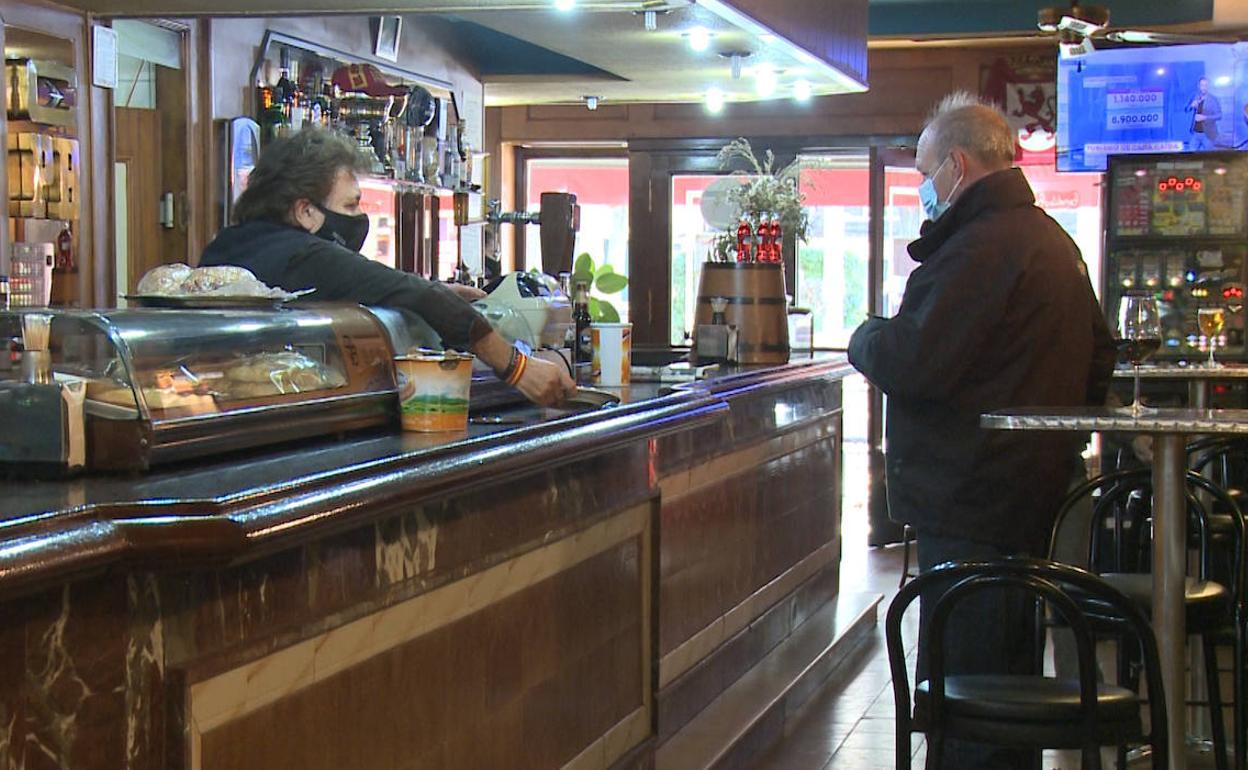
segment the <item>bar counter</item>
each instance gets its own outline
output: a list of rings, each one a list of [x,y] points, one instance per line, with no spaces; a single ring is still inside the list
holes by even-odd
[[[0,765],[12,768],[371,768],[652,768],[656,749],[837,594],[840,541],[841,379],[853,370],[837,356],[733,373],[673,390],[635,383],[617,407],[518,426],[471,426],[466,435],[364,434],[156,469],[145,475],[90,476],[59,482],[0,481]]]

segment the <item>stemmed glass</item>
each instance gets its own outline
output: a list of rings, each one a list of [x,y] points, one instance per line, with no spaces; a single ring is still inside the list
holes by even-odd
[[[1140,416],[1145,410],[1140,400],[1140,364],[1160,348],[1161,332],[1160,315],[1156,301],[1150,294],[1132,293],[1124,296],[1120,304],[1118,324],[1119,339],[1118,344],[1128,362],[1132,364],[1134,371],[1134,394],[1133,403],[1127,409],[1134,418]]]
[[[1209,307],[1198,309],[1198,321],[1201,332],[1206,336],[1209,347],[1209,358],[1207,364],[1208,368],[1215,368],[1219,366],[1214,359],[1214,353],[1218,338],[1223,330],[1225,322],[1225,310],[1221,307]]]

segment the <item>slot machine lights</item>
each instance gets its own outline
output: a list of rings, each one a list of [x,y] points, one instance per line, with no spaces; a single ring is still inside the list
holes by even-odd
[[[1170,176],[1158,182],[1158,191],[1163,193],[1168,192],[1199,192],[1203,190],[1204,184],[1200,179],[1190,176],[1182,177]]]
[[[1243,288],[1239,286],[1230,286],[1222,290],[1223,299],[1232,299],[1243,300],[1245,292]]]

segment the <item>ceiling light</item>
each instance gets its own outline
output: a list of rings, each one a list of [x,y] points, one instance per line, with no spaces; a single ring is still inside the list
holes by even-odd
[[[696,52],[702,52],[708,49],[711,41],[712,35],[708,30],[703,27],[694,27],[684,34],[687,38],[690,48]]]
[[[706,107],[707,111],[713,114],[719,114],[724,108],[726,99],[723,91],[717,87],[710,87],[706,93]]]
[[[1160,67],[1155,70],[1155,74],[1159,76],[1163,76],[1166,74],[1166,70],[1164,67]]]
[[[588,110],[593,111],[597,110],[599,105],[600,97],[592,95],[585,95],[583,100]]]
[[[657,20],[658,16],[656,11],[644,11],[644,26],[647,31],[656,31],[658,27],[658,23]]]
[[[769,66],[763,65],[756,68],[755,79],[755,88],[757,93],[760,97],[767,98],[774,95],[778,84],[778,78],[776,72]]]
[[[805,103],[811,99],[813,92],[811,84],[806,80],[802,79],[795,82],[793,87],[794,91],[794,98],[799,102]]]
[[[1219,86],[1224,86],[1228,85],[1232,82],[1232,78],[1226,75],[1217,77],[1214,81],[1214,85]]]
[[[573,10],[576,4],[576,0],[554,0],[554,7],[558,10],[566,12]]]

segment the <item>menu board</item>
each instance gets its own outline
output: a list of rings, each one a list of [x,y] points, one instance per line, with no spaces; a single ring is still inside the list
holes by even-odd
[[[1241,157],[1209,158],[1155,161],[1133,161],[1114,165],[1111,182],[1112,211],[1112,235],[1119,236],[1186,237],[1198,236],[1221,237],[1248,236],[1248,159]]]

